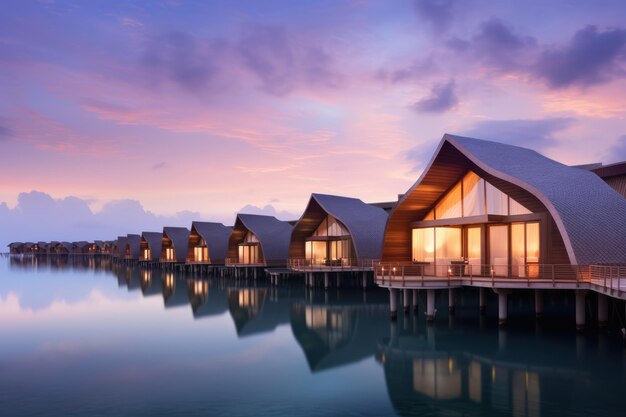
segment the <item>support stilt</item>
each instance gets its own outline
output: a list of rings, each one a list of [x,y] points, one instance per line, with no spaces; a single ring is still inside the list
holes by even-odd
[[[433,289],[428,289],[427,292],[427,303],[426,318],[427,322],[431,322],[434,320],[435,308],[435,290]]]
[[[397,290],[392,288],[389,289],[390,301],[390,316],[393,321],[397,318]]]

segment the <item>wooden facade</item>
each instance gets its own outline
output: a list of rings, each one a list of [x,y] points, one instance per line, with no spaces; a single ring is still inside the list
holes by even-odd
[[[538,198],[526,190],[504,179],[492,175],[473,162],[448,141],[442,141],[431,163],[414,186],[405,193],[389,216],[383,244],[382,262],[412,262],[412,228],[416,226],[423,227],[478,225],[481,227],[481,242],[488,242],[488,225],[509,224],[514,222],[535,221],[540,222],[541,250],[541,263],[560,264],[569,264],[570,260],[562,236],[548,210]],[[528,209],[532,214],[509,216],[494,216],[490,215],[452,219],[446,219],[430,221],[424,220],[427,215],[441,200],[470,170],[496,188]],[[488,248],[482,247],[483,264],[487,264]]]

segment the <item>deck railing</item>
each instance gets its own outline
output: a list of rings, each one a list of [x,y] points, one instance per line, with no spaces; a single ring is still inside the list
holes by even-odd
[[[496,265],[484,264],[468,264],[459,262],[450,264],[410,263],[377,263],[374,268],[376,279],[383,282],[400,281],[446,281],[450,282],[468,279],[471,283],[474,279],[482,281],[489,280],[493,282],[504,279],[508,280],[512,279],[529,282],[540,280],[547,280],[553,283],[562,281],[573,282],[589,282],[590,276],[590,266],[559,264]]]
[[[530,284],[539,282],[550,283],[554,286],[559,283],[589,284],[600,288],[606,291],[617,291],[620,295],[626,288],[626,265],[583,265],[549,264],[505,265],[484,265],[461,263],[444,264],[388,262],[386,263],[377,263],[374,267],[376,281],[382,284],[391,283],[418,283],[418,284],[443,282],[450,284],[465,282],[490,282],[494,285],[499,282],[517,282]]]
[[[379,260],[371,259],[366,259],[346,258],[334,260],[330,260],[326,259],[322,260],[309,259],[305,258],[289,258],[287,266],[291,269],[297,271],[323,271],[336,272],[356,270],[373,270],[375,266],[379,263]]]

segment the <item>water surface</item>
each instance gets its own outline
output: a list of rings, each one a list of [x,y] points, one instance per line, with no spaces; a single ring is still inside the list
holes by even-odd
[[[573,301],[560,292],[546,299],[546,320],[537,324],[530,314],[532,301],[525,293],[510,300],[510,326],[498,329],[492,304],[487,316],[480,317],[473,292],[460,293],[456,317],[448,317],[442,297],[434,326],[427,326],[421,310],[391,323],[388,316],[388,293],[379,289],[340,288],[309,290],[296,281],[272,289],[267,280],[241,280],[188,276],[116,266],[105,260],[56,258],[1,258],[0,263],[0,410],[1,416],[135,416],[139,415],[286,416],[623,416],[626,375],[625,350],[617,332],[618,318],[608,330],[590,329],[581,335],[573,331]]]

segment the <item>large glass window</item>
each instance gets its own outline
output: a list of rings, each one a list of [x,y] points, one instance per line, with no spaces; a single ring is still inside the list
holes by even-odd
[[[318,236],[322,237],[331,236],[348,236],[349,233],[346,227],[340,222],[332,216],[328,215],[324,220],[318,227],[313,234],[313,236]]]
[[[508,225],[493,225],[489,227],[489,246],[490,262],[493,274],[496,275],[504,276],[508,275]]]
[[[486,185],[486,195],[487,213],[497,215],[508,215],[508,196],[494,186],[487,182]]]
[[[512,276],[525,276],[525,259],[526,255],[525,232],[525,223],[515,223],[511,225],[511,256]]]
[[[457,218],[462,216],[462,202],[461,204],[462,196],[461,183],[457,183],[442,199],[436,206],[436,215],[438,219]]]
[[[531,213],[528,209],[470,170],[437,204],[422,220],[429,220],[455,218],[475,216],[487,214],[498,215],[518,215]]]
[[[485,215],[485,189],[484,180],[474,173],[470,171],[463,179],[463,216],[465,217],[481,215]]]
[[[206,247],[195,247],[194,250],[194,258],[195,262],[206,262],[209,260],[208,255],[208,248]]]
[[[467,237],[467,241],[466,245],[467,251],[467,260],[471,270],[471,274],[479,274],[481,271],[482,257],[481,248],[482,244],[481,231],[481,227],[469,227],[466,229]]]
[[[413,262],[434,262],[435,258],[434,228],[421,228],[419,229],[413,229],[412,234],[412,242]]]
[[[305,245],[305,252],[306,259],[310,260],[314,264],[324,264],[327,259],[327,242],[323,241],[307,241]]]
[[[171,261],[175,260],[174,249],[175,248],[169,247],[165,249],[165,258],[167,261]]]
[[[515,223],[511,225],[511,255],[512,275],[523,277],[534,277],[538,276],[539,270],[538,265],[540,254],[539,222],[533,222],[531,223]]]
[[[462,229],[455,227],[439,227],[435,229],[436,254],[437,264],[442,264],[449,265],[451,261],[457,261],[462,259],[462,240],[461,235]]]

